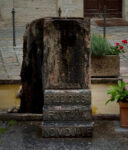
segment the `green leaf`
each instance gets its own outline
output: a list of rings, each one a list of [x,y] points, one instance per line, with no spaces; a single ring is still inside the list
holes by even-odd
[[[107,105],[111,100],[110,99],[106,101],[105,105]]]
[[[16,123],[16,121],[12,120],[11,119],[8,123],[9,126],[15,125]]]
[[[126,83],[120,80],[118,80],[118,82],[117,86],[109,86],[111,87],[107,90],[107,94],[111,95],[110,96],[110,99],[106,101],[106,105],[107,104],[111,101],[111,102],[115,101],[116,102],[123,101],[127,100],[125,99],[128,98],[128,90],[126,90],[125,85],[126,87]]]
[[[118,85],[121,89],[121,82],[122,81],[118,80]]]

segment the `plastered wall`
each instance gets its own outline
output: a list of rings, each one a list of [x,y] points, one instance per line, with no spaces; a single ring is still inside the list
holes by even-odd
[[[58,11],[59,7],[61,8],[62,12],[61,16],[74,17],[83,17],[83,0],[0,0],[0,21],[5,21],[9,23],[11,23],[12,16],[11,12],[14,5],[14,7],[16,12],[15,16],[17,25],[25,24],[35,19],[37,19],[43,17],[57,17],[58,15]]]
[[[11,17],[12,19],[11,13],[13,6],[13,1],[16,12],[16,22],[20,24],[23,24],[31,21],[32,20],[42,17],[48,17],[46,16],[54,17],[58,16],[58,8],[60,7],[62,11],[62,16],[65,17],[82,17],[84,16],[83,12],[84,8],[84,0],[0,0],[0,21],[7,21],[11,23]],[[122,0],[122,10],[123,18],[128,21],[128,0]]]
[[[35,19],[41,18],[42,17],[46,17],[50,16],[53,17],[57,16],[57,0],[14,0],[14,2],[13,4],[13,0],[0,0],[0,9],[1,17],[3,21],[11,21],[12,15],[11,13],[14,3],[14,7],[16,12],[15,17],[16,15],[16,22],[22,24],[27,23]]]
[[[83,11],[83,0],[58,0],[58,8],[61,8],[62,12],[62,16],[65,17],[83,17],[84,16]]]
[[[105,105],[106,100],[110,97],[106,94],[106,92],[110,86],[112,84],[93,84],[91,85],[92,99],[92,110],[93,114],[119,114],[119,105],[115,103],[110,103],[107,105]],[[16,95],[18,90],[20,86],[21,85],[0,85],[0,110],[3,110],[8,109],[15,106],[16,107],[20,105],[20,100],[18,99],[16,99]]]
[[[119,114],[119,104],[114,102],[112,103],[108,103],[110,104],[105,105],[106,100],[110,99],[109,98],[109,95],[107,95],[107,91],[110,87],[113,84],[91,84],[92,100],[92,110],[93,114]]]
[[[123,12],[123,17],[127,22],[128,20],[128,0],[123,0],[122,8]]]

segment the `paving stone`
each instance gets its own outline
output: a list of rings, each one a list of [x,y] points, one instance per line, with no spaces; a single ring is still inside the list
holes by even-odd
[[[20,76],[14,75],[10,76],[8,76],[8,79],[13,80],[20,80],[21,79]]]

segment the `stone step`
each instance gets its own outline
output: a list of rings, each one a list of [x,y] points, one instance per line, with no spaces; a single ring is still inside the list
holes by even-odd
[[[42,135],[42,136],[46,138],[50,137],[54,137],[58,138],[63,137],[90,137],[92,136],[93,128],[93,122],[45,122],[47,121],[43,122]]]
[[[44,100],[44,105],[54,105],[69,104],[73,104],[90,105],[91,103],[91,91],[88,89],[83,90],[77,89],[79,90],[45,90],[44,92],[44,96],[45,102]]]
[[[61,106],[44,106],[43,115],[43,120],[48,121],[87,121],[92,120],[92,117],[91,106],[85,106],[77,105],[79,106],[73,105],[63,105]]]

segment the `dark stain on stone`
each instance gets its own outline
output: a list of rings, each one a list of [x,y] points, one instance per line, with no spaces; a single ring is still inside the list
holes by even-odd
[[[83,30],[78,23],[74,20],[55,20],[54,22],[54,26],[59,30],[61,35],[60,34],[61,50],[62,68],[62,73],[64,73],[66,78],[65,81],[67,83],[77,83],[81,84],[81,87],[85,88],[84,80],[84,76],[82,75],[84,67],[84,52],[82,51],[84,44],[84,32]]]
[[[41,19],[39,20],[35,20],[37,21],[33,22],[27,26],[25,36],[24,34],[23,53],[23,60],[21,72],[21,79],[23,90],[23,94],[21,98],[21,104],[19,112],[27,113],[42,113],[43,101],[43,86],[42,81],[43,83],[42,74],[43,52],[43,20]]]

